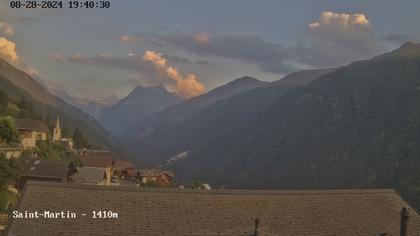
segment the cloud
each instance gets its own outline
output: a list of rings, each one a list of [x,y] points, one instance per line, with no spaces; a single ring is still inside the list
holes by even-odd
[[[135,77],[139,84],[154,86],[163,83],[163,76],[156,73],[154,66],[149,63],[144,62],[142,54],[138,54],[129,52],[126,56],[119,57],[106,54],[102,53],[94,56],[88,56],[82,53],[76,53],[72,55],[67,57],[63,56],[63,63],[69,63],[81,66],[88,67],[95,67],[106,70],[119,70],[128,72],[132,74],[131,76]],[[131,81],[128,81],[131,85],[136,84]],[[61,63],[60,61],[55,60],[57,63]],[[54,59],[50,56],[53,61]]]
[[[200,34],[188,35],[183,34],[155,35],[139,35],[143,40],[160,47],[172,47],[184,49],[186,51],[202,57],[218,57],[232,59],[250,64],[257,65],[262,71],[274,73],[288,73],[296,69],[291,64],[286,62],[291,58],[290,50],[282,45],[280,44],[272,43],[256,36],[215,35],[211,36],[205,33],[198,33]]]
[[[140,42],[140,38],[135,36],[125,35],[121,35],[117,37],[117,39],[126,44],[138,44]]]
[[[370,24],[365,15],[363,14],[350,14],[340,13],[342,14],[332,12],[330,11],[324,11],[319,18],[318,21],[310,23],[308,27],[312,30],[318,30],[322,28],[328,28],[332,27],[334,28],[345,29],[345,30],[360,26],[361,27],[368,27]]]
[[[62,54],[57,52],[52,52],[54,53],[48,54],[48,57],[52,59],[54,61],[58,63],[64,63],[64,58]]]
[[[194,41],[198,44],[209,44],[211,42],[210,37],[208,33],[202,32],[204,33],[199,33],[194,36]]]
[[[197,76],[193,74],[189,74],[185,77],[181,75],[177,69],[168,65],[166,58],[164,58],[162,54],[152,51],[146,51],[143,56],[143,60],[146,61],[152,62],[157,70],[165,73],[167,77],[168,77],[176,82],[175,86],[171,89],[174,89],[176,93],[183,97],[188,98],[196,96],[202,94],[206,90],[203,84],[199,83]]]
[[[16,51],[16,44],[13,42],[3,37],[0,37],[0,57],[16,65],[17,64],[19,63],[19,57]]]
[[[154,64],[156,68],[162,68],[166,67],[166,60],[162,55],[162,54],[151,51],[146,51],[143,56],[143,60],[146,61],[150,61]]]
[[[71,62],[77,64],[82,64],[87,65],[92,64],[101,65],[101,63],[94,63],[94,60],[96,59],[91,59],[84,55],[85,54],[79,53],[75,53],[69,58],[69,62]],[[97,58],[101,57],[99,55],[95,57]]]
[[[168,58],[172,61],[183,63],[206,63],[199,61],[192,61],[176,57],[165,57],[161,54],[148,51],[144,54],[129,53],[124,57],[117,57],[102,53],[92,57],[87,56],[82,53],[76,53],[71,56],[66,58],[59,53],[53,53],[49,54],[50,58],[58,63],[68,62],[74,64],[85,66],[93,66],[108,69],[116,68],[119,69],[132,71],[139,77],[135,78],[127,78],[127,82],[134,86],[142,85],[143,86],[151,86],[159,84],[164,84],[175,91],[182,96],[187,97],[195,96],[205,91],[205,87],[200,83],[195,75],[189,74],[184,78],[177,69],[168,65]],[[164,71],[160,69],[165,67]],[[164,72],[164,74],[160,73],[156,72]]]
[[[93,57],[89,57],[81,53],[76,53],[71,56],[67,58],[60,54],[55,52],[48,55],[51,59],[58,63],[62,63],[66,61],[75,64],[90,66],[95,66],[103,68],[117,68],[139,72],[139,71],[146,72],[150,75],[150,71],[155,71],[153,67],[148,63],[144,63],[142,54],[139,54],[130,52],[124,57],[117,57],[105,54],[98,54]],[[203,60],[199,60],[195,61],[184,58],[181,58],[177,56],[168,56],[164,56],[170,61],[182,64],[205,65],[211,65],[211,63],[207,61]]]
[[[143,41],[159,47],[170,47],[192,53],[201,57],[217,57],[231,59],[256,66],[262,71],[277,74],[285,74],[302,69],[322,67],[332,67],[346,64],[356,60],[367,59],[384,51],[381,39],[376,35],[368,18],[365,14],[360,13],[352,14],[327,11],[321,13],[318,19],[308,23],[308,31],[296,40],[295,44],[288,45],[272,42],[258,36],[236,35],[225,35],[209,34],[205,32],[193,34],[175,33],[163,35],[148,35],[136,34]]]
[[[93,57],[89,57],[81,53],[76,53],[68,58],[68,62],[75,64],[83,65],[88,66],[95,66],[108,69],[117,68],[126,70],[130,70],[136,72],[149,72],[148,74],[152,74],[150,72],[154,72],[153,67],[146,63],[142,63],[142,55],[137,54],[133,53],[129,53],[124,57],[117,57],[102,53],[97,55]]]
[[[316,21],[309,23],[308,28],[308,33],[305,38],[298,42],[298,46],[294,50],[295,56],[295,60],[315,67],[324,66],[332,66],[345,64],[355,60],[365,59],[376,55],[384,50],[379,39],[374,33],[371,25],[366,15],[359,14],[336,13],[329,11],[324,11]]]
[[[190,60],[186,58],[183,58],[176,56],[163,55],[170,61],[172,61],[178,63],[184,64],[199,65],[205,65],[203,66],[213,65],[213,63],[206,60]]]
[[[30,67],[28,67],[22,70],[26,71],[25,72],[33,78],[37,78],[37,80],[40,76],[40,74],[38,70],[34,68]]]
[[[7,36],[13,36],[15,33],[15,31],[12,25],[8,24],[9,23],[0,22],[0,31]]]

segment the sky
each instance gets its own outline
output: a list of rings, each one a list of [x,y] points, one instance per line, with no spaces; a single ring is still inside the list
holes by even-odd
[[[272,0],[176,0],[110,0],[112,6],[108,9],[13,9],[9,7],[10,0],[3,0],[0,4],[0,56],[30,74],[52,91],[86,99],[105,99],[114,95],[121,99],[137,86],[152,86],[163,84],[171,91],[187,98],[196,96],[235,79],[246,75],[267,81],[277,80],[290,73],[300,70],[341,66],[356,60],[367,59],[379,54],[396,48],[406,41],[420,42],[420,1],[414,0],[361,0],[343,1],[299,0],[284,1]]]

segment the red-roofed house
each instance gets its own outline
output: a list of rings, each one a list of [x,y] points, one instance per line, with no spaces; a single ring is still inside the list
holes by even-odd
[[[156,169],[143,169],[145,170],[140,170],[139,173],[141,180],[143,184],[151,183],[155,183],[159,185],[166,185],[170,183],[175,176],[175,174],[171,171]]]

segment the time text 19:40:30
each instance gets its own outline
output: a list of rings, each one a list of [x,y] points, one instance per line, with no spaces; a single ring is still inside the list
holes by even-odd
[[[111,5],[110,1],[95,1],[91,0],[79,1],[64,1],[34,0],[29,0],[25,1],[10,1],[10,5],[9,3],[10,8],[20,9],[21,8],[33,9],[37,8],[52,9],[60,9],[64,8],[77,9],[92,9],[99,8],[106,9],[111,7]]]

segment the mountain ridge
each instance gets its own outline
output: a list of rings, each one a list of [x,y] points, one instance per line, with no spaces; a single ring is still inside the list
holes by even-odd
[[[176,104],[182,101],[182,98],[173,93],[169,92],[163,85],[157,85],[159,86],[145,87],[137,86],[124,98],[112,106],[104,108],[98,115],[98,120],[108,129],[115,134],[119,134],[123,130],[137,122],[140,122],[147,117],[168,107]]]
[[[130,142],[131,137],[135,137],[140,133],[145,132],[152,127],[164,127],[180,122],[195,113],[216,102],[224,99],[228,97],[260,87],[265,86],[270,83],[246,76],[234,80],[224,85],[218,87],[206,93],[187,100],[179,104],[170,107],[162,111],[151,116],[139,123],[131,126],[121,133],[119,137],[123,140]]]
[[[70,105],[60,98],[51,94],[48,90],[26,73],[20,70],[4,60],[0,58],[0,85],[1,83],[0,90],[12,97],[18,100],[20,95],[31,101],[36,106],[39,113],[44,116],[48,116],[53,119],[58,116],[59,116],[62,123],[72,130],[78,128],[83,131],[84,134],[95,140],[97,145],[105,146],[120,156],[128,156],[120,144],[118,139],[103,128],[94,118],[80,110],[80,109]]]
[[[125,135],[121,137],[128,149],[140,156],[143,156],[142,161],[164,162],[171,157],[187,151],[197,150],[212,145],[212,143],[217,142],[229,133],[234,132],[241,127],[245,126],[279,99],[289,90],[306,83],[310,82],[321,75],[332,71],[335,69],[320,69],[294,73],[276,82],[270,83],[232,96],[221,100],[199,110],[183,119],[179,119],[174,122],[167,121],[147,126],[137,133],[133,132]],[[182,133],[182,137],[178,135]]]

